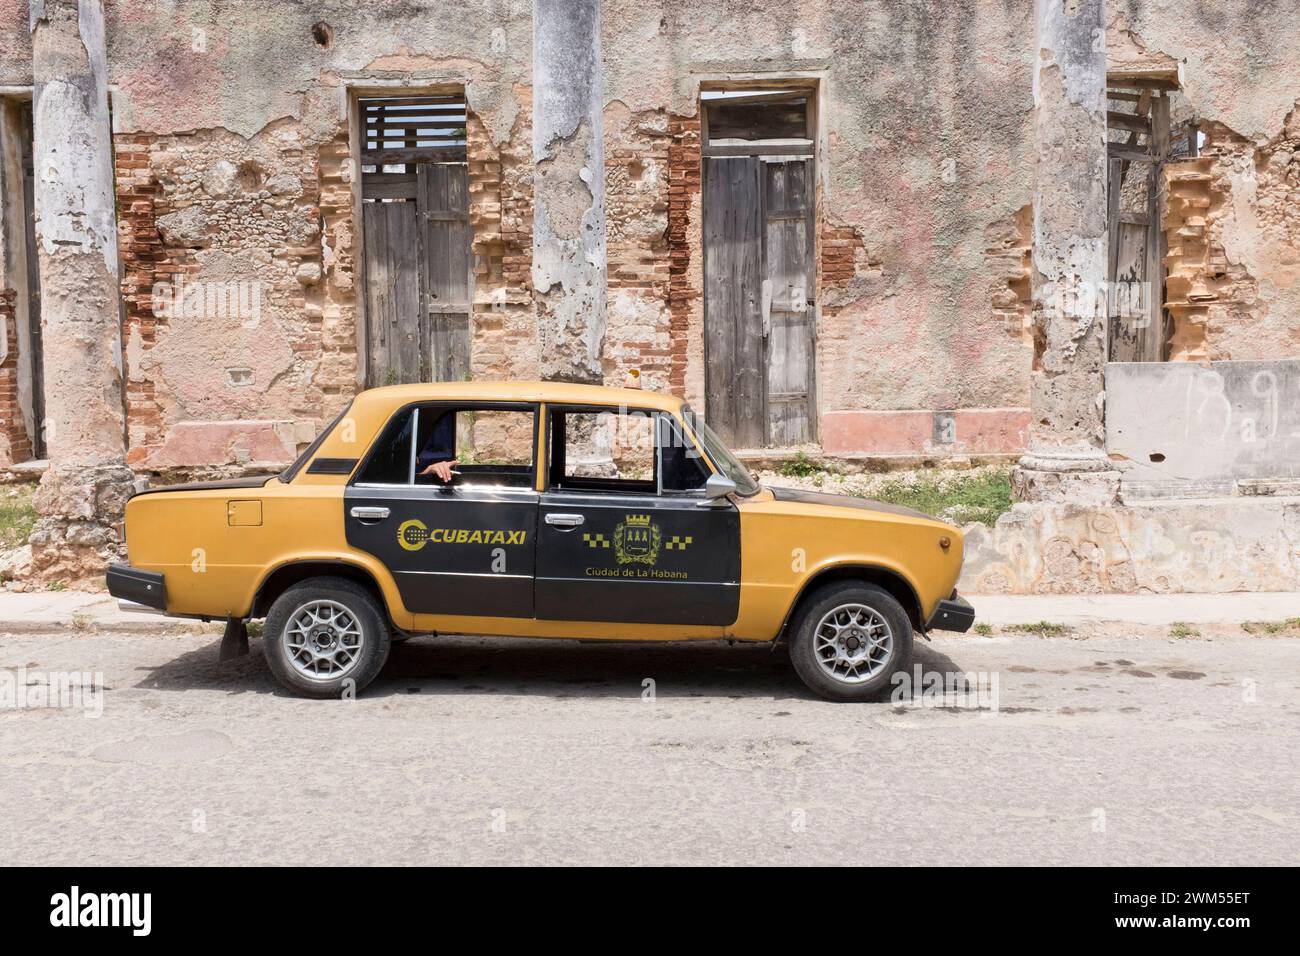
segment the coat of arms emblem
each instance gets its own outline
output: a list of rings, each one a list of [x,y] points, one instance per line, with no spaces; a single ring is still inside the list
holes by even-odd
[[[619,564],[639,563],[653,566],[657,561],[661,543],[661,533],[659,527],[652,522],[648,514],[629,514],[615,527],[614,538],[615,553]]]

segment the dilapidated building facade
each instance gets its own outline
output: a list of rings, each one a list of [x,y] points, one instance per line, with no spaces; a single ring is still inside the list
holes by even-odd
[[[51,574],[74,572],[108,544],[99,530],[130,474],[195,476],[272,468],[290,460],[359,388],[396,382],[461,378],[564,378],[682,393],[736,446],[770,459],[799,449],[846,467],[941,460],[1019,459],[1015,486],[1026,504],[968,550],[978,587],[1008,590],[1264,587],[1300,570],[1300,511],[1286,500],[1300,468],[1300,18],[1295,4],[1182,0],[816,0],[804,4],[675,0],[402,0],[245,3],[228,0],[0,0],[0,466],[47,459],[34,563]],[[1171,555],[1184,546],[1221,552],[1215,579],[1182,580]],[[1169,560],[1139,567],[1131,555],[1138,538]]]

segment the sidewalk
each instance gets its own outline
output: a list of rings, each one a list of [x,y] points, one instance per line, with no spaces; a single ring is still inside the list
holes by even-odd
[[[1109,622],[1143,625],[1234,623],[1249,621],[1280,621],[1300,617],[1300,592],[1240,592],[1219,594],[1127,595],[965,595],[976,608],[976,621],[995,627],[1044,621],[1061,624]],[[201,622],[119,610],[116,600],[104,593],[49,592],[0,592],[0,633],[57,633],[80,630],[150,634],[191,632],[204,627],[219,633],[223,622],[218,620],[204,626]]]

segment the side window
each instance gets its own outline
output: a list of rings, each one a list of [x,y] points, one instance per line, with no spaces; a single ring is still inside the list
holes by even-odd
[[[535,411],[531,408],[506,409],[469,404],[423,404],[397,413],[378,439],[358,479],[358,483],[403,484],[443,487],[441,480],[430,474],[421,474],[434,462],[449,462],[455,471],[451,487],[533,487]]]
[[[552,489],[619,492],[627,494],[654,494],[657,489],[654,418],[651,412],[589,409],[575,410],[554,409],[550,414],[551,432],[548,484]]]
[[[635,410],[555,410],[551,412],[551,433],[548,484],[552,489],[633,494],[689,494],[703,488],[709,472],[697,448],[680,431],[669,414]]]
[[[411,444],[413,409],[408,408],[397,413],[382,432],[356,481],[363,484],[404,484],[410,482],[411,466]]]

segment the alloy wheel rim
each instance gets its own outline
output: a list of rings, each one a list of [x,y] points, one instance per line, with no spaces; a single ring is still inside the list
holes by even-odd
[[[887,668],[893,655],[894,640],[891,627],[878,612],[864,604],[848,603],[836,607],[822,616],[814,631],[814,656],[824,672],[838,682],[849,684],[860,684],[875,677]]]
[[[335,601],[315,600],[300,605],[289,617],[283,632],[285,646],[291,663],[298,672],[310,680],[322,682],[337,680],[354,670],[358,664],[365,641],[364,633],[355,614],[345,606]]]

